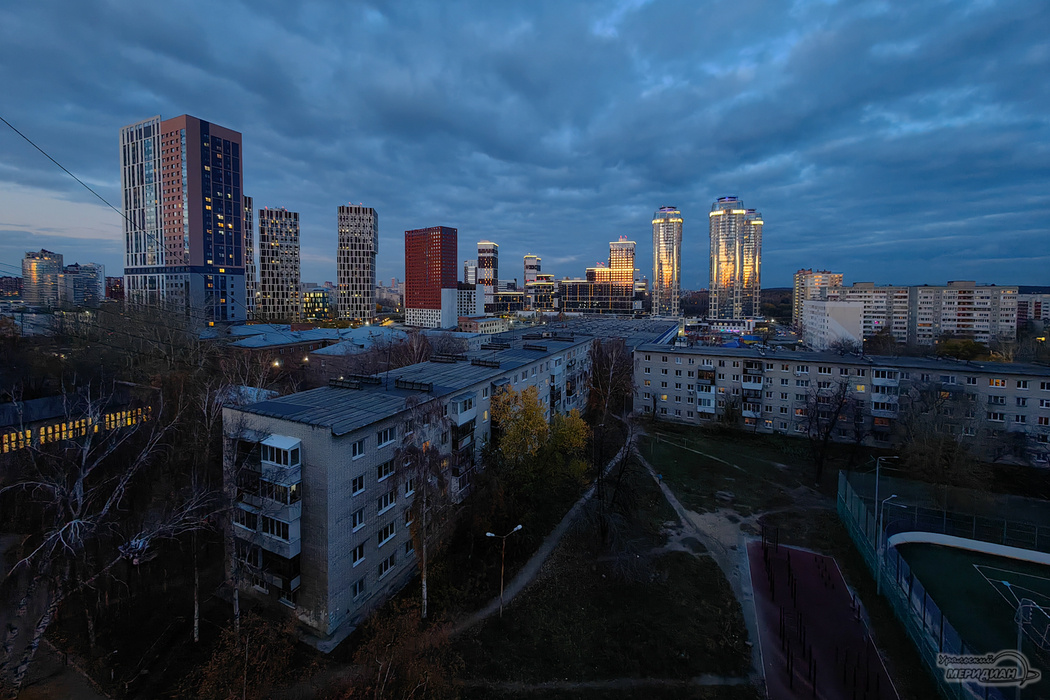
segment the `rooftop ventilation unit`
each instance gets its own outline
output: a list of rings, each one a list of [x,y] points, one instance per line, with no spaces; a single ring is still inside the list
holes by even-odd
[[[378,376],[362,374],[348,374],[348,379],[357,381],[362,384],[379,385],[382,383],[382,379]]]
[[[548,349],[546,345],[542,345],[525,343],[522,347],[525,350],[539,351],[546,352]]]
[[[352,389],[357,390],[361,389],[361,382],[354,379],[334,378],[329,380],[329,386],[335,388]]]
[[[433,386],[433,382],[421,382],[403,379],[399,377],[395,379],[395,388],[428,392],[432,391]]]
[[[492,360],[480,358],[474,358],[470,361],[472,365],[492,368],[499,368],[501,363],[497,360]]]

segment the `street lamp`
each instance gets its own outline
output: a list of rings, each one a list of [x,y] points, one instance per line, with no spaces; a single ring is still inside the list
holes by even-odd
[[[500,604],[500,618],[502,618],[503,607],[504,603],[504,572],[506,539],[512,534],[522,529],[523,525],[519,524],[511,531],[504,535],[497,535],[491,532],[485,532],[486,537],[499,537],[502,541],[501,564]]]
[[[879,508],[877,521],[876,544],[877,571],[876,575],[877,581],[877,595],[881,594],[881,573],[883,557],[883,543],[884,539],[882,535],[882,521],[885,507],[888,503],[896,507],[903,508],[907,508],[906,505],[898,503],[890,503],[892,500],[897,498],[897,494],[894,494],[882,501]]]
[[[900,456],[879,456],[876,461],[876,478],[874,498],[874,503],[879,504],[879,492],[880,476],[881,462],[884,460],[898,460]],[[878,550],[879,535],[877,531],[876,536],[876,550]]]

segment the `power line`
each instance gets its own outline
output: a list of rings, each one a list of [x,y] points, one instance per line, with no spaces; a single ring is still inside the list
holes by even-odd
[[[124,219],[130,222],[122,211],[113,206],[112,204],[60,163],[36,143],[4,118],[0,116],[1,121],[54,164],[80,184],[108,207],[116,212]]]

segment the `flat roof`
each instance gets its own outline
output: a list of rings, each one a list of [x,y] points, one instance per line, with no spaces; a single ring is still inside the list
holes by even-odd
[[[360,389],[326,386],[257,403],[236,409],[245,413],[329,428],[334,436],[343,435],[403,412],[420,399],[424,401],[453,396],[474,385],[499,380],[501,376],[517,369],[561,354],[571,348],[590,343],[596,337],[623,337],[629,345],[661,339],[673,330],[677,333],[677,321],[654,322],[648,319],[575,319],[570,321],[518,329],[491,336],[494,342],[510,343],[511,347],[506,349],[469,351],[465,353],[466,361],[452,362],[424,362],[378,374],[379,384],[362,384]],[[430,392],[399,388],[397,379],[433,385]],[[545,331],[558,334],[566,340],[523,338],[524,335]],[[499,368],[470,364],[472,358],[500,361]],[[525,348],[546,346],[546,350]]]
[[[657,344],[645,344],[638,347],[636,351],[672,353],[691,355],[736,357],[769,361],[823,362],[843,364],[911,369],[944,372],[948,371],[969,373],[990,374],[1030,375],[1050,377],[1050,366],[1028,363],[1016,363],[957,360],[945,357],[926,357],[844,354],[828,351],[802,351],[748,347],[735,348],[719,346],[693,346],[681,347]]]

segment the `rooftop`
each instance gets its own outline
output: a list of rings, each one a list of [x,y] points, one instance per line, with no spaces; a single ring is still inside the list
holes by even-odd
[[[630,347],[645,342],[664,340],[677,331],[677,322],[669,321],[602,319],[580,319],[566,322],[519,329],[492,336],[493,343],[506,343],[511,347],[465,352],[461,361],[419,363],[376,375],[377,384],[361,383],[359,388],[322,387],[261,402],[239,409],[247,413],[329,428],[333,435],[343,435],[405,411],[420,397],[427,399],[453,396],[468,388],[497,378],[520,367],[562,354],[568,349],[589,343],[596,337],[623,337]],[[429,392],[401,387],[410,382],[432,386]],[[470,363],[474,359],[488,361],[484,365]],[[546,332],[548,337],[533,337]],[[486,366],[497,361],[498,367]]]
[[[642,344],[636,350],[643,352],[657,352],[704,356],[736,357],[772,361],[817,363],[822,362],[863,366],[888,367],[944,372],[953,371],[983,374],[1050,376],[1050,366],[1028,363],[1014,363],[959,360],[947,357],[925,357],[842,354],[830,351],[796,351],[771,348],[744,347],[736,348],[713,346],[672,347],[659,344]]]

